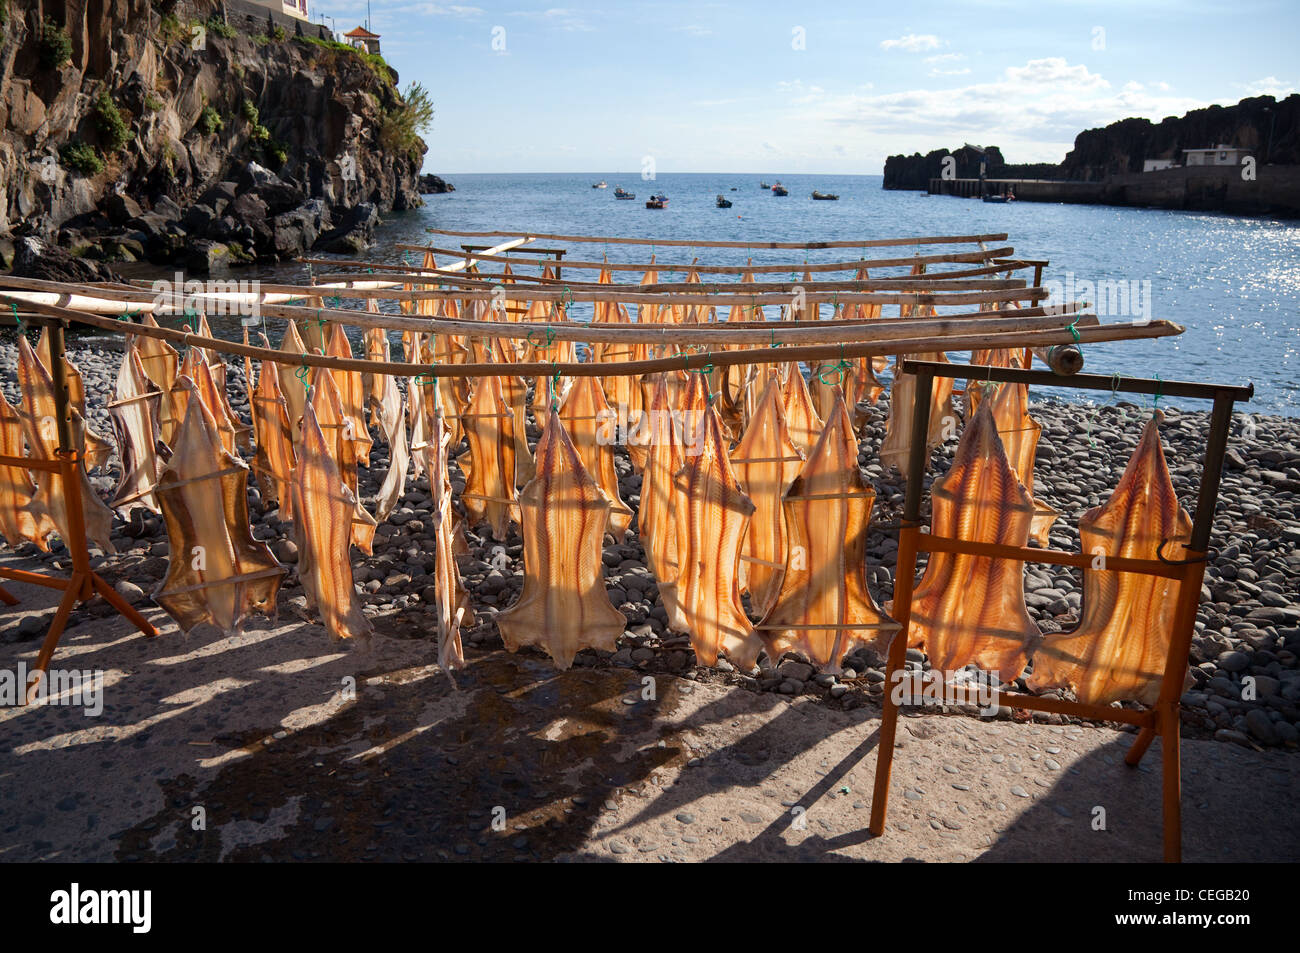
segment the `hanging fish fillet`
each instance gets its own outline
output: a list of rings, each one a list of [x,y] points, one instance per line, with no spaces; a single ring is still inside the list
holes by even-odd
[[[578,650],[588,648],[613,652],[627,620],[609,601],[603,579],[602,547],[611,512],[611,503],[589,471],[557,415],[551,415],[537,445],[537,475],[520,494],[524,543],[525,579],[519,600],[496,618],[505,647],[513,652],[525,645],[536,645],[548,653],[559,670],[568,670]]]
[[[1033,351],[1029,348],[1016,349],[998,348],[996,349],[979,349],[971,352],[970,365],[975,366],[987,366],[1003,368],[1029,368]],[[976,378],[966,380],[965,393],[965,416],[969,419],[977,408],[979,400],[983,397],[983,389],[977,385],[981,382]],[[987,310],[999,310],[995,307]]]
[[[1126,700],[1152,704],[1157,701],[1166,664],[1181,583],[1173,579],[1127,572],[1083,569],[1082,621],[1073,632],[1047,636],[1034,658],[1034,668],[1027,684],[1035,691],[1057,688],[1071,689],[1080,702],[1097,705]],[[1154,560],[1159,557],[1161,543],[1167,541],[1164,557],[1173,560],[1184,559],[1191,532],[1191,519],[1178,503],[1161,444],[1158,414],[1145,425],[1140,441],[1112,495],[1104,505],[1088,511],[1079,522],[1082,552],[1113,557]]]
[[[866,540],[875,494],[862,477],[858,464],[858,445],[844,400],[838,399],[817,442],[783,501],[789,532],[789,553],[778,598],[760,625],[770,659],[794,648],[827,672],[839,673],[841,659],[863,644],[882,648],[890,641],[882,633],[897,627],[885,617],[868,590],[866,575]]]
[[[909,463],[911,443],[911,418],[916,399],[916,376],[901,372],[903,356],[899,356],[894,366],[894,375],[886,434],[879,453],[883,466],[895,466],[905,478]],[[932,381],[932,390],[927,435],[926,455],[956,429],[957,418],[952,403],[953,379],[936,377]],[[948,362],[947,356],[940,351],[915,355],[916,360]]]
[[[33,542],[40,550],[48,552],[47,536],[57,529],[45,511],[34,511],[31,505],[37,489],[27,470],[21,467],[0,465],[0,533],[14,548],[25,541]],[[22,421],[17,410],[0,395],[0,456],[25,457]]]
[[[395,378],[390,375],[375,374],[370,376],[372,388],[367,397],[371,421],[383,433],[389,449],[389,468],[376,498],[375,520],[385,522],[403,494],[410,461],[406,430],[406,410],[402,394],[398,389]],[[390,355],[388,341],[381,336],[381,340],[368,339],[368,359],[387,362]],[[373,384],[379,384],[378,397],[373,390]]]
[[[23,400],[18,410],[27,444],[33,457],[42,460],[54,460],[59,445],[53,379],[23,335],[18,335],[18,380]],[[66,541],[70,538],[66,498],[58,474],[43,472],[37,476],[37,489],[31,503],[31,510],[39,525],[47,516],[58,529],[61,538]],[[115,552],[111,539],[112,515],[90,483],[84,467],[77,467],[86,537],[107,553]],[[71,406],[73,442],[80,446],[83,420]]]
[[[515,498],[515,475],[513,415],[502,396],[501,378],[495,377],[482,377],[477,379],[471,395],[468,411],[463,415],[469,448],[468,459],[461,462],[467,483],[461,497],[472,527],[485,520],[489,522],[494,540],[506,540],[514,516]]]
[[[361,371],[346,371],[331,367],[330,372],[338,389],[344,415],[351,423],[351,440],[354,445],[353,454],[358,464],[369,467],[369,455],[373,445],[364,417],[365,389]],[[354,355],[343,324],[331,322],[326,333],[325,355],[347,360],[353,359]]]
[[[786,428],[779,383],[773,378],[769,381],[749,426],[731,456],[731,462],[742,489],[754,504],[755,510],[744,539],[741,560],[742,588],[748,589],[752,611],[761,616],[767,613],[775,601],[786,566],[788,534],[782,499],[799,473],[804,455],[793,443]]]
[[[730,464],[716,413],[708,406],[704,414],[699,452],[688,457],[676,480],[677,491],[685,501],[677,507],[677,546],[680,568],[676,593],[699,663],[709,666],[715,665],[720,652],[725,651],[729,660],[744,672],[751,669],[763,644],[741,606],[738,582],[742,541],[755,508],[751,500],[745,495]]]
[[[287,522],[293,518],[293,504],[292,483],[296,459],[288,406],[280,390],[280,374],[278,366],[274,362],[262,361],[255,388],[250,400],[250,410],[256,434],[255,475],[267,505],[278,505],[280,519]]]
[[[352,437],[352,423],[344,412],[332,369],[319,368],[312,388],[310,402],[314,407],[317,425],[324,434],[338,472],[352,497],[356,501],[350,530],[352,542],[366,555],[371,555],[377,523],[361,503],[358,491],[356,445]]]
[[[435,587],[437,602],[439,642],[439,665],[446,671],[465,667],[460,627],[465,620],[473,621],[474,616],[471,602],[463,584],[455,558],[456,553],[466,551],[463,535],[458,535],[455,526],[451,486],[448,471],[448,457],[452,436],[444,421],[438,390],[431,387],[429,391],[432,402],[431,427],[431,442],[423,449],[432,499],[432,518],[435,535]]]
[[[220,352],[213,349],[201,349],[208,364],[216,391],[226,418],[232,425],[236,442],[241,447],[247,450],[252,450],[251,442],[252,428],[241,421],[230,403],[229,396],[227,367],[224,356]],[[214,337],[205,315],[200,313],[198,320],[198,334],[207,337]],[[251,388],[251,381],[246,377],[246,387]],[[214,411],[214,416],[221,417]]]
[[[909,643],[924,648],[934,668],[948,674],[972,663],[1008,682],[1019,676],[1041,636],[1025,609],[1023,563],[1002,558],[933,552],[913,596]],[[988,403],[983,402],[958,443],[951,468],[932,487],[932,534],[966,541],[1024,547],[1028,542],[1034,503],[1010,467]]]
[[[234,453],[237,441],[235,421],[227,414],[225,397],[218,388],[209,364],[202,349],[191,347],[187,352],[181,366],[181,378],[188,380],[189,384],[181,385],[179,379],[172,396],[174,408],[183,414],[187,411],[187,403],[191,396],[197,396],[212,414],[223,445],[228,452]]]
[[[180,357],[178,352],[165,341],[160,339],[141,335],[132,337],[131,347],[139,353],[146,376],[157,386],[162,395],[159,415],[160,437],[169,447],[173,444],[183,416],[173,408],[171,395],[179,370]],[[141,314],[140,322],[142,326],[156,328],[160,327],[150,313]]]
[[[366,359],[373,362],[388,362],[391,357],[391,351],[386,331],[382,328],[366,328],[364,335]],[[373,411],[383,404],[386,379],[389,375],[374,373],[365,373],[363,377],[363,387],[366,397],[366,405],[369,410]],[[371,422],[378,426],[373,417]]]
[[[659,596],[665,608],[669,628],[677,633],[688,630],[676,597],[679,563],[677,553],[677,517],[679,508],[686,502],[680,495],[674,478],[686,463],[678,425],[674,418],[665,373],[655,375],[655,388],[650,403],[651,440],[642,479],[638,517],[638,531],[647,556],[647,564],[657,581]]]
[[[295,444],[301,433],[299,426],[306,402],[307,388],[313,383],[316,370],[303,364],[301,359],[308,351],[294,322],[289,320],[279,349],[286,355],[283,360],[274,364],[279,378],[279,390],[286,403],[291,430]]]
[[[93,429],[86,418],[84,380],[78,367],[65,356],[63,360],[70,404],[82,422],[78,448],[83,456],[83,465],[88,471],[106,464],[113,450],[113,446]],[[42,328],[36,348],[36,354],[46,370],[52,374],[52,365],[48,326]]]
[[[993,407],[992,412],[1011,466],[1034,501],[1034,516],[1031,528],[1031,538],[1041,546],[1047,547],[1049,543],[1049,530],[1060,514],[1034,496],[1034,469],[1036,449],[1041,433],[1041,425],[1030,416],[1028,410],[1028,386],[1024,384],[1002,383],[992,399]],[[983,385],[973,382],[967,385],[968,398],[974,390],[983,390]]]
[[[333,639],[350,638],[368,640],[373,631],[357,598],[350,559],[351,524],[358,505],[357,499],[345,484],[334,461],[332,448],[318,423],[313,400],[305,404],[298,444],[299,459],[294,478],[294,532],[299,555],[298,574],[308,601],[320,612],[323,624]]]
[[[613,443],[608,437],[615,415],[608,404],[597,377],[579,377],[574,380],[557,413],[589,472],[611,502],[610,531],[616,541],[622,540],[631,523],[632,511],[621,498],[616,470]]]
[[[500,377],[501,395],[512,415],[511,433],[514,441],[514,486],[521,487],[532,479],[535,472],[533,454],[527,443],[527,414],[528,386],[525,379],[512,375],[504,375]],[[513,363],[504,342],[499,338],[493,340],[494,361],[498,363]]]
[[[156,490],[166,527],[170,550],[168,572],[152,597],[187,633],[201,623],[209,623],[228,635],[238,631],[251,612],[274,615],[276,596],[285,572],[264,543],[253,539],[247,508],[247,464],[223,448],[213,415],[197,395],[191,394],[171,459]],[[181,377],[177,383],[186,387],[189,378]]]
[[[171,454],[170,450],[161,440],[158,419],[162,395],[145,374],[138,352],[129,345],[125,348],[116,383],[114,400],[109,406],[122,472],[117,493],[110,505],[115,509],[122,507],[128,512],[135,506],[142,506],[156,513],[160,509],[153,491]]]
[[[782,390],[783,410],[791,440],[806,455],[816,443],[823,425],[820,417],[815,409],[805,380],[797,363],[788,363],[786,367],[786,375]]]

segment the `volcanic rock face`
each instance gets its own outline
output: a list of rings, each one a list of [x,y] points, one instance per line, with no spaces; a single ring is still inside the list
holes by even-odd
[[[421,205],[417,183],[424,143],[398,146],[386,135],[402,105],[394,70],[335,43],[315,25],[303,25],[301,36],[240,12],[242,5],[227,4],[225,18],[214,0],[110,0],[89,4],[71,0],[10,0],[0,51],[0,235],[45,237],[83,257],[125,260],[184,261],[200,268],[297,255],[323,239],[334,248],[364,245],[379,214]]]

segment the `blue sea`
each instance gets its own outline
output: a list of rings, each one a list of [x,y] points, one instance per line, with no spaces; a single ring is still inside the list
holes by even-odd
[[[1256,398],[1240,410],[1300,416],[1300,224],[1209,213],[1044,203],[991,204],[967,199],[882,190],[880,176],[832,176],[756,174],[660,174],[650,182],[637,173],[595,172],[579,174],[447,174],[457,191],[428,197],[424,209],[389,216],[371,258],[400,261],[396,243],[425,243],[455,248],[462,242],[493,244],[492,240],[427,235],[425,227],[744,241],[812,241],[1006,232],[1017,256],[1051,261],[1043,279],[1078,289],[1086,282],[1123,281],[1137,291],[1129,306],[1149,303],[1148,315],[1186,326],[1179,337],[1086,345],[1088,372],[1256,385]],[[803,261],[803,252],[731,249],[699,249],[702,264]],[[569,258],[643,262],[651,250],[643,246],[569,245]],[[695,255],[689,248],[654,248],[661,264],[687,264]],[[809,251],[808,261],[850,260],[862,254],[851,249]],[[666,210],[647,210],[643,199],[661,191],[670,198]],[[791,193],[777,198],[758,184],[780,180]],[[866,250],[867,258],[912,253],[913,248]],[[635,201],[616,201],[613,188],[620,185],[638,196]],[[838,202],[812,201],[813,189],[839,194]],[[730,210],[714,206],[718,193],[734,202]],[[1101,316],[1103,322],[1133,319],[1141,315]],[[616,273],[616,280],[639,281],[635,273]],[[603,179],[608,189],[590,187]],[[878,276],[906,273],[901,268]]]

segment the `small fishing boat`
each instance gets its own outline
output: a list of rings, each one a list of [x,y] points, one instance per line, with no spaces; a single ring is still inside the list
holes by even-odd
[[[779,181],[772,185],[771,189],[773,196],[788,196],[789,192]]]
[[[738,190],[737,187],[732,187],[731,186],[730,191],[736,191]]]
[[[765,182],[760,182],[760,188],[766,190],[771,189],[771,185]]]
[[[607,183],[603,180],[599,182],[592,185],[593,189],[607,189]]]
[[[839,199],[838,194],[825,193],[815,190],[811,194],[812,199],[817,200],[825,200],[834,201]]]
[[[991,203],[1007,203],[1014,200],[1014,196],[1010,194],[1002,194],[1000,195],[984,195],[982,198],[984,202]]]
[[[620,187],[616,187],[614,191],[614,195],[616,199],[629,200],[635,199],[635,193],[630,192]]]
[[[733,203],[725,198],[722,194],[718,194],[716,198],[716,207],[721,208],[731,208]]]
[[[645,206],[648,209],[662,209],[666,208],[668,201],[667,196],[662,194],[652,195],[650,199],[646,201]]]

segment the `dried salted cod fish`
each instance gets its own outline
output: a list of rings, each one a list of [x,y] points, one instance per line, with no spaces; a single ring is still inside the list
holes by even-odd
[[[782,498],[799,473],[804,456],[790,438],[785,422],[779,383],[774,378],[769,380],[755,413],[741,440],[731,455],[731,461],[742,488],[756,508],[744,539],[741,560],[742,589],[748,589],[752,610],[760,616],[766,614],[775,601],[786,566],[788,534]]]
[[[161,440],[158,417],[162,399],[161,393],[145,374],[138,351],[128,345],[125,349],[115,388],[115,397],[109,408],[120,460],[122,474],[116,494],[110,506],[128,511],[137,505],[159,513],[158,502],[153,491],[171,454],[170,450]]]
[[[697,454],[689,455],[675,482],[684,503],[677,507],[677,544],[680,567],[676,593],[699,663],[713,666],[724,649],[729,660],[744,672],[752,667],[763,644],[742,609],[738,582],[742,541],[755,508],[751,500],[745,495],[730,464],[717,415],[710,406],[704,411]]]
[[[39,549],[48,552],[47,536],[56,530],[55,524],[43,510],[34,511],[31,505],[37,489],[26,468],[12,466],[0,466],[0,534],[14,547],[25,541],[34,542]],[[25,457],[22,421],[17,410],[0,395],[0,456]]]
[[[354,456],[358,464],[369,467],[369,455],[373,445],[364,417],[365,389],[362,372],[358,371],[345,371],[333,367],[330,371],[338,390],[344,415],[351,423],[351,440],[354,445]],[[354,359],[354,355],[343,324],[331,322],[326,335],[325,355],[348,360]]]
[[[992,400],[992,412],[1010,464],[1034,502],[1034,516],[1031,528],[1031,538],[1045,548],[1049,543],[1049,530],[1060,514],[1034,496],[1034,470],[1036,449],[1041,433],[1041,425],[1030,416],[1028,410],[1028,385],[1004,382],[998,389]],[[968,398],[973,390],[983,389],[979,382],[969,382],[967,388]]]
[[[782,390],[783,411],[791,439],[800,450],[806,455],[816,443],[822,428],[822,421],[815,408],[805,380],[797,363],[791,363],[786,365],[786,375]]]
[[[227,413],[225,399],[218,389],[209,364],[202,350],[198,348],[189,348],[181,365],[181,378],[188,380],[188,384],[182,385],[179,378],[172,395],[174,408],[183,414],[187,411],[188,400],[197,395],[213,416],[224,448],[234,454],[237,440],[235,422]]]
[[[406,431],[406,409],[403,396],[393,375],[375,374],[370,376],[372,385],[378,383],[380,388],[378,396],[372,390],[367,397],[371,421],[383,433],[389,449],[389,467],[376,498],[375,518],[379,522],[386,521],[403,494],[411,460]],[[368,343],[368,360],[388,361],[390,354],[387,338]],[[429,389],[436,394],[436,386]],[[372,351],[370,344],[376,345]]]
[[[875,494],[862,477],[858,464],[858,445],[844,399],[838,398],[818,441],[783,501],[789,533],[789,553],[779,594],[760,626],[771,658],[779,658],[783,652],[796,649],[827,672],[840,672],[839,660],[863,644],[883,648],[888,642],[883,630],[894,628],[870,594],[866,577],[866,540]]]
[[[1166,663],[1181,582],[1173,579],[1109,570],[1083,569],[1082,621],[1073,632],[1048,636],[1036,654],[1029,686],[1035,690],[1066,688],[1072,690],[1080,702],[1101,706],[1124,700],[1153,704],[1157,702]],[[1082,551],[1112,557],[1153,560],[1159,558],[1161,543],[1166,543],[1164,557],[1175,560],[1185,558],[1185,548],[1190,540],[1191,520],[1178,503],[1161,444],[1158,415],[1146,424],[1137,447],[1112,495],[1104,505],[1090,510],[1079,521]]]
[[[903,356],[899,356],[895,366],[886,434],[879,453],[883,466],[894,466],[906,477],[909,462],[911,443],[911,418],[916,399],[916,376],[901,372]],[[949,435],[955,431],[957,419],[952,403],[953,379],[936,377],[933,380],[927,434],[926,455]],[[948,362],[947,356],[940,351],[915,355],[916,360]]]
[[[303,364],[301,359],[308,351],[293,321],[288,321],[279,350],[285,354],[284,361],[276,362],[274,366],[279,377],[279,390],[286,402],[291,430],[295,444],[301,434],[299,423],[305,407],[307,390],[314,381],[316,369]]]
[[[390,360],[391,352],[386,330],[382,328],[367,328],[364,333],[366,359],[373,362],[386,362]],[[376,373],[365,373],[363,377],[363,389],[366,396],[366,405],[369,410],[373,411],[382,406],[386,386],[385,379],[391,375]]]
[[[160,435],[165,444],[171,447],[184,414],[176,412],[172,404],[171,394],[179,372],[180,354],[164,340],[142,336],[132,336],[131,347],[138,352],[146,375],[162,393],[159,417]],[[142,326],[156,328],[160,327],[151,314],[141,314],[140,322]]]
[[[18,378],[22,399],[18,412],[26,441],[33,457],[42,460],[54,460],[59,445],[53,379],[23,335],[18,335]],[[31,503],[31,512],[39,522],[47,516],[57,528],[60,536],[66,542],[70,537],[66,499],[60,478],[56,473],[42,472],[36,477],[37,489]],[[77,467],[86,537],[107,553],[116,552],[111,542],[112,515],[90,483],[84,467]],[[80,447],[83,422],[75,408],[71,408],[73,442]]]
[[[611,503],[585,465],[557,414],[552,414],[537,445],[537,476],[520,493],[524,547],[525,577],[519,601],[496,618],[504,644],[512,653],[525,645],[536,645],[548,653],[559,670],[568,670],[578,650],[586,648],[612,652],[628,620],[610,602],[605,589],[602,567],[602,547],[611,513]]]
[[[998,349],[979,349],[971,352],[970,365],[975,366],[987,366],[1003,368],[1028,368],[1031,364],[1032,350],[1028,348],[1018,349],[996,348]],[[984,394],[978,378],[967,379],[964,398],[966,417],[972,416]],[[998,310],[997,308],[985,309],[980,310]]]
[[[309,402],[313,405],[318,426],[324,434],[339,474],[356,503],[350,531],[352,541],[365,555],[371,555],[377,523],[361,503],[358,491],[357,461],[355,455],[356,444],[352,438],[352,423],[343,410],[340,393],[334,381],[334,372],[327,368],[319,368]]]
[[[205,622],[228,634],[239,631],[250,612],[274,615],[276,596],[285,572],[264,543],[253,539],[247,508],[248,466],[222,446],[214,415],[196,395],[191,395],[171,459],[155,492],[161,505],[170,547],[168,571],[152,598],[175,620],[184,634]],[[184,387],[190,382],[182,375],[177,384]]]
[[[460,416],[468,409],[471,393],[471,381],[467,378],[439,377],[438,381],[444,418],[451,434],[451,447],[457,447],[466,432]],[[470,351],[462,336],[446,335],[432,335],[432,347],[424,343],[422,356],[415,363],[459,364],[468,362]],[[443,318],[455,319],[458,313],[455,301],[445,300],[438,303],[438,311]]]
[[[65,356],[63,360],[70,402],[76,413],[82,420],[80,449],[83,455],[83,465],[88,471],[105,465],[114,449],[112,444],[97,433],[86,418],[84,379],[77,365]],[[37,355],[46,370],[52,374],[52,367],[48,326],[42,328],[36,348]]]
[[[515,507],[515,441],[513,431],[514,416],[503,398],[501,379],[497,377],[482,377],[476,381],[464,420],[469,449],[468,459],[461,460],[466,479],[462,499],[472,527],[485,520],[489,523],[494,540],[503,540],[507,538]]]
[[[502,398],[512,414],[511,432],[514,442],[514,486],[519,487],[530,481],[535,473],[533,454],[527,443],[526,421],[528,397],[528,386],[525,379],[512,375],[503,375],[500,380]],[[506,357],[508,352],[502,339],[493,339],[494,359],[496,363],[514,363]]]
[[[294,532],[299,555],[298,574],[308,601],[320,612],[323,624],[333,638],[354,638],[369,640],[372,630],[358,600],[354,584],[350,555],[351,524],[359,502],[346,485],[334,461],[334,451],[319,425],[313,401],[305,404],[298,447],[299,457],[294,477]]]
[[[280,520],[285,521],[293,519],[292,482],[296,459],[288,406],[280,388],[280,375],[278,365],[269,361],[262,361],[255,388],[250,400],[250,410],[256,434],[256,452],[254,460],[254,471],[266,505],[278,504]]]
[[[467,551],[462,528],[456,524],[452,501],[452,490],[448,472],[448,459],[452,436],[444,421],[438,390],[430,386],[431,412],[431,441],[423,448],[432,499],[432,519],[435,535],[435,588],[437,601],[439,644],[439,665],[447,672],[465,666],[460,628],[464,620],[474,621],[473,610],[454,556]]]
[[[923,647],[934,669],[951,673],[973,662],[1006,682],[1019,676],[1041,635],[1025,610],[1023,562],[994,557],[933,552],[913,596],[909,645]],[[932,487],[932,534],[972,542],[1024,547],[1028,542],[1034,504],[1008,462],[987,401],[967,425],[958,444],[950,470]]]
[[[677,512],[686,501],[679,496],[675,478],[685,462],[680,432],[674,417],[665,374],[655,374],[655,389],[651,399],[649,417],[651,432],[646,465],[643,471],[638,518],[638,531],[647,555],[647,563],[658,584],[659,595],[667,613],[668,625],[673,631],[684,632],[687,628],[676,599],[676,585],[679,573],[677,550]]]
[[[247,450],[251,450],[252,427],[242,422],[230,403],[228,374],[224,356],[218,351],[211,349],[201,349],[209,367],[217,395],[221,403],[224,415],[233,428],[236,442],[239,446]],[[214,337],[205,314],[199,313],[197,333],[206,337]],[[245,376],[245,386],[251,390],[251,379]],[[214,416],[221,417],[214,410]]]
[[[586,467],[611,502],[610,531],[616,541],[622,540],[631,523],[632,511],[621,498],[615,466],[614,443],[609,437],[615,415],[609,407],[597,377],[579,377],[574,382],[557,412]]]

